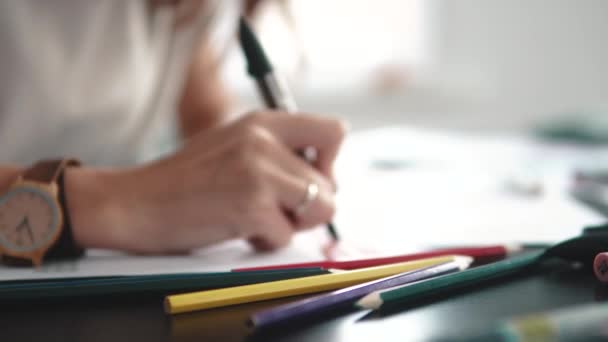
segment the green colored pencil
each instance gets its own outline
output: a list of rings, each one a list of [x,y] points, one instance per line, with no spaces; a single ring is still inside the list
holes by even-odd
[[[505,260],[459,272],[415,283],[379,291],[372,292],[355,303],[355,307],[363,309],[372,309],[377,310],[394,308],[416,299],[442,294],[446,292],[470,285],[516,273],[529,266],[536,264],[541,258],[544,252],[533,252]]]

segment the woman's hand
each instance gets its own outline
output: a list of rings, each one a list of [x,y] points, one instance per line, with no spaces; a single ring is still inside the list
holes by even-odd
[[[161,253],[182,252],[228,239],[241,238],[249,239],[257,249],[273,249],[286,245],[296,230],[312,227],[330,220],[334,213],[334,185],[332,167],[345,132],[344,126],[340,121],[309,115],[291,115],[273,112],[261,112],[248,115],[228,125],[214,128],[190,139],[182,149],[168,158],[133,169],[114,171],[105,171],[86,169],[70,169],[66,179],[69,208],[76,240],[86,247],[112,248],[142,253]],[[319,195],[304,212],[294,215],[295,210],[304,200],[308,185],[312,182],[318,185]],[[315,164],[311,165],[296,155],[295,151],[314,146],[318,154]]]

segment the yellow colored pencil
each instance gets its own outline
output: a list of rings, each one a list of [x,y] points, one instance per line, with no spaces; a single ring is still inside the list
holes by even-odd
[[[444,256],[361,269],[321,275],[261,283],[220,289],[203,291],[167,296],[164,303],[166,312],[172,314],[188,312],[218,307],[279,298],[298,295],[326,291],[346,287],[402,273],[453,261],[455,256]]]

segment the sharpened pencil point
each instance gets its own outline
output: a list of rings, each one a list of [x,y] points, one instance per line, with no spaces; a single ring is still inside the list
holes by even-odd
[[[459,270],[463,270],[467,269],[473,262],[474,260],[475,259],[469,256],[464,256],[456,255],[458,256],[454,256],[454,262],[458,265],[459,269]]]
[[[383,302],[380,295],[380,291],[376,291],[365,296],[355,303],[355,307],[357,308],[364,309],[370,309],[375,310],[381,307],[381,306]]]
[[[506,244],[504,245],[507,255],[511,255],[522,251],[524,247],[519,244],[514,243],[512,244]]]

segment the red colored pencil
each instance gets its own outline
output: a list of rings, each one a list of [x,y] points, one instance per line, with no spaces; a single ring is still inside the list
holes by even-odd
[[[463,255],[473,257],[476,265],[494,261],[501,259],[522,249],[519,245],[495,245],[490,246],[463,248],[447,248],[412,254],[375,258],[341,261],[331,261],[327,260],[310,262],[287,264],[272,265],[233,269],[234,272],[245,271],[277,270],[284,269],[312,267],[320,267],[326,269],[337,269],[348,270],[378,266],[389,264],[447,255]]]

